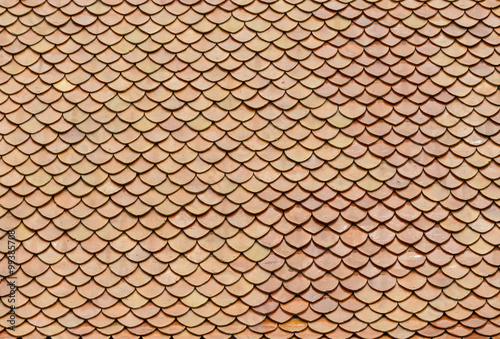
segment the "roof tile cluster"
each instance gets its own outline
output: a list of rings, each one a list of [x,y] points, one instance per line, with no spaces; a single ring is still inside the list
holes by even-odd
[[[500,5],[499,1],[331,0],[1,0],[0,11],[0,252],[7,253],[8,230],[16,230],[17,246],[16,330],[8,330],[9,308],[7,278],[0,283],[0,338],[76,338],[315,338],[439,338],[488,337],[500,334],[500,112]],[[0,259],[0,276],[8,276],[7,256]]]

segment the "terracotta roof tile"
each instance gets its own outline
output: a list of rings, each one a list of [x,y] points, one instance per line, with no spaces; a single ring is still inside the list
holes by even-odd
[[[496,276],[499,214],[496,158],[500,153],[498,107],[498,3],[473,1],[340,2],[184,1],[164,4],[154,1],[71,1],[0,4],[0,112],[1,155],[0,175],[3,230],[16,229],[19,286],[17,330],[0,332],[5,336],[32,336],[153,338],[162,334],[183,337],[381,337],[493,337],[499,334]]]

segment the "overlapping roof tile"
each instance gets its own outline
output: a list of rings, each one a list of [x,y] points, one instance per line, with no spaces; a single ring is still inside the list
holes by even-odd
[[[500,335],[499,271],[500,169],[500,4],[495,0],[426,1],[206,0],[83,0],[5,1],[0,1],[0,252],[0,276],[7,277],[7,231],[16,231],[16,330],[8,329],[9,309],[7,278],[0,281],[0,337],[107,338],[321,338],[439,338],[490,337]]]

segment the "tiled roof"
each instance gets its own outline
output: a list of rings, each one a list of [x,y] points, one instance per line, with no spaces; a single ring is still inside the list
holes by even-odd
[[[292,338],[379,338],[491,337],[500,333],[500,188],[500,1],[354,0],[0,0],[0,252],[7,253],[7,231],[15,229],[17,241],[16,331],[5,329],[9,315],[6,278],[0,284],[0,338],[124,338]],[[0,276],[7,276],[7,257],[0,259]]]

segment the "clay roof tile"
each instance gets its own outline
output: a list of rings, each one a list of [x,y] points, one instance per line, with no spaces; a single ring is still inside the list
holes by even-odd
[[[353,2],[185,1],[162,4],[156,1],[53,1],[0,5],[0,66],[0,110],[5,114],[0,123],[0,184],[3,230],[17,229],[18,252],[22,324],[17,326],[16,335],[151,338],[160,335],[219,337],[225,336],[314,337],[377,337],[385,333],[393,337],[456,337],[497,335],[496,275],[499,213],[495,157],[499,156],[498,81],[498,9],[494,1],[422,2]]]

